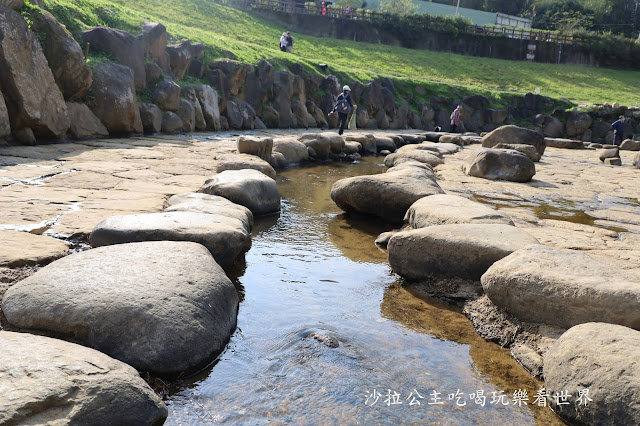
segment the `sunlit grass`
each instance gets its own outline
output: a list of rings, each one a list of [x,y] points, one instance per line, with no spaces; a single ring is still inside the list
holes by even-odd
[[[293,55],[280,52],[277,41],[286,28],[253,14],[206,0],[45,0],[46,6],[59,14],[71,10],[75,11],[74,23],[83,22],[89,25],[107,24],[117,26],[130,31],[141,26],[145,20],[163,23],[169,32],[178,39],[186,38],[231,51],[243,62],[256,63],[261,59],[269,60],[277,68],[285,67],[290,62],[299,62],[310,69],[321,63],[329,64],[329,71],[349,81],[358,80],[364,82],[377,76],[409,79],[422,84],[433,92],[451,91],[456,88],[443,88],[441,83],[458,86],[459,93],[483,92],[498,98],[503,96],[495,91],[525,93],[539,88],[543,95],[558,98],[566,98],[576,103],[617,102],[628,105],[639,105],[640,72],[568,65],[543,64],[482,58],[372,44],[293,34],[296,40]]]

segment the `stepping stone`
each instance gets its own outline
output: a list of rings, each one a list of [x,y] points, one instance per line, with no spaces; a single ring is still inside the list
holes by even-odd
[[[221,351],[236,327],[238,296],[234,286],[206,248],[197,243],[162,241],[114,245],[76,253],[56,261],[9,288],[2,302],[2,309],[9,323],[22,329],[35,330],[75,341],[98,350],[139,370],[161,375],[174,375],[202,367]]]
[[[400,232],[391,237],[388,243],[389,262],[394,272],[411,281],[423,280],[433,275],[453,276],[477,280],[483,275],[492,264],[519,249],[538,243],[536,239],[519,228],[502,224],[454,224],[435,226]]]
[[[432,171],[417,166],[397,166],[382,174],[353,177],[339,180],[332,186],[331,197],[338,207],[347,212],[352,211],[365,214],[374,215],[393,223],[401,223],[408,208],[417,200],[426,196],[444,193],[437,183],[436,178]]]
[[[269,137],[259,137],[244,135],[239,137],[238,142],[238,152],[242,154],[247,154],[258,157],[265,161],[269,161],[272,153],[273,143],[273,139]]]
[[[565,401],[569,404],[560,404],[553,396],[547,399],[555,412],[571,424],[600,425],[640,425],[640,405],[638,399],[640,384],[640,332],[620,325],[592,322],[575,326],[562,335],[544,356],[544,370],[545,384],[550,395],[565,393],[572,396]],[[588,389],[586,396],[584,389]]]
[[[208,249],[219,264],[225,266],[232,263],[239,255],[250,248],[251,240],[248,232],[243,222],[235,218],[214,214],[183,212],[166,212],[158,213],[111,216],[98,223],[89,236],[89,241],[92,247],[98,247],[117,244],[148,241],[188,241],[200,243]]]
[[[376,155],[378,151],[377,152],[376,137],[372,134],[351,134],[351,133],[345,136],[345,141],[354,141],[360,143],[362,147],[361,155]]]
[[[306,145],[292,137],[290,138],[280,138],[274,139],[273,152],[282,154],[285,159],[287,165],[299,164],[309,160],[309,153]]]
[[[0,424],[59,424],[63,419],[65,424],[162,424],[167,417],[167,408],[162,401],[145,382],[134,368],[92,349],[60,340],[24,333],[0,332],[0,388],[5,390],[0,393]]]
[[[401,162],[413,160],[426,164],[432,167],[435,167],[444,163],[444,161],[435,153],[424,150],[413,149],[411,150],[400,151],[386,156],[384,164],[388,167],[393,167]]]
[[[493,265],[482,277],[482,285],[486,294],[495,305],[522,320],[543,323],[568,328],[578,324],[595,321],[619,324],[640,330],[640,271],[615,268],[612,263],[579,251],[535,245],[516,252]]]
[[[407,151],[412,150],[422,150],[435,153],[439,157],[446,155],[454,154],[462,149],[462,147],[458,145],[450,143],[423,142],[419,144],[406,145],[398,149],[398,153]]]
[[[464,173],[471,176],[493,180],[503,180],[517,182],[529,182],[536,173],[534,163],[525,155],[515,150],[495,149],[484,148],[473,152],[465,159],[462,168]]]
[[[491,224],[495,224],[514,225],[510,217],[491,207],[459,196],[446,194],[438,194],[422,198],[412,205],[407,212],[404,223],[408,223],[414,229],[437,225],[464,223]]]
[[[132,367],[95,350],[60,340],[24,333],[0,331],[0,390],[0,424],[144,424],[148,425],[163,424],[168,414],[167,407]]]
[[[253,169],[261,172],[272,179],[276,179],[276,172],[272,166],[266,161],[254,155],[244,154],[224,154],[217,157],[216,173],[220,173],[226,170],[232,170]],[[269,154],[269,158],[271,158],[271,151]]]
[[[234,203],[222,197],[201,193],[192,193],[176,194],[167,200],[167,205],[166,212],[182,211],[187,212],[213,214],[224,216],[237,219],[242,222],[247,233],[250,233],[254,222],[254,217],[250,210],[243,206]]]
[[[299,136],[298,140],[303,143],[306,147],[314,150],[318,159],[328,159],[331,154],[340,154],[344,148],[344,138],[336,132],[324,132],[320,133],[307,133]]]
[[[274,180],[255,170],[247,169],[242,170],[228,170],[213,176],[206,181],[199,192],[223,197],[235,203],[246,207],[256,216],[271,214],[280,211],[280,204],[281,198],[275,180]]]

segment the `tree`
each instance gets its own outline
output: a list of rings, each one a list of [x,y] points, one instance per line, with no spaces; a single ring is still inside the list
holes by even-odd
[[[396,14],[401,16],[405,16],[415,12],[418,7],[412,0],[383,0],[380,5],[380,10],[384,13]]]
[[[484,0],[483,9],[487,11],[503,13],[518,16],[522,16],[527,9],[529,4],[529,0]]]
[[[631,36],[633,31],[633,18],[637,0],[532,0],[529,10],[535,10],[534,25],[539,28],[555,28],[551,15],[556,14],[555,21],[572,21],[574,25],[578,21],[577,27],[590,28],[595,31],[604,32],[609,32]],[[555,13],[548,15],[545,11],[553,7]],[[546,15],[541,21],[540,14]],[[561,10],[565,12],[559,14]]]
[[[582,29],[588,30],[592,28],[594,23],[593,17],[594,12],[584,7],[575,0],[570,0],[561,2],[552,1],[541,2],[534,5],[536,13],[533,17],[532,27],[541,29],[556,30],[565,33],[569,33],[575,30]]]
[[[338,6],[345,8],[349,6],[350,6],[357,9],[365,7],[366,3],[364,3],[364,5],[362,0],[338,0],[334,3]]]

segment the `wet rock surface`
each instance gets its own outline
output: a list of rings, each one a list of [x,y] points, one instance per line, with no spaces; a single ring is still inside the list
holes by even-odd
[[[92,349],[55,339],[28,334],[0,331],[0,374],[4,391],[0,395],[0,424],[55,424],[60,423],[93,424],[162,424],[168,415],[167,408],[162,401],[140,377],[136,369]]]
[[[115,245],[77,253],[59,260],[9,288],[2,302],[2,309],[9,323],[18,327],[37,330],[80,342],[127,363],[138,369],[164,375],[176,374],[200,366],[222,349],[235,328],[238,298],[235,288],[204,246],[195,243],[163,241]]]

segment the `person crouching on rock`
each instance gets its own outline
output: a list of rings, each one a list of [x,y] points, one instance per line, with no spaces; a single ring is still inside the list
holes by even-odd
[[[338,96],[336,105],[330,114],[337,112],[340,122],[338,134],[342,135],[349,115],[352,109],[356,107],[352,102],[350,91],[350,86],[346,85],[343,88],[343,93]]]
[[[283,32],[281,37],[280,40],[280,49],[282,52],[286,52],[287,44],[287,33],[285,32]]]

